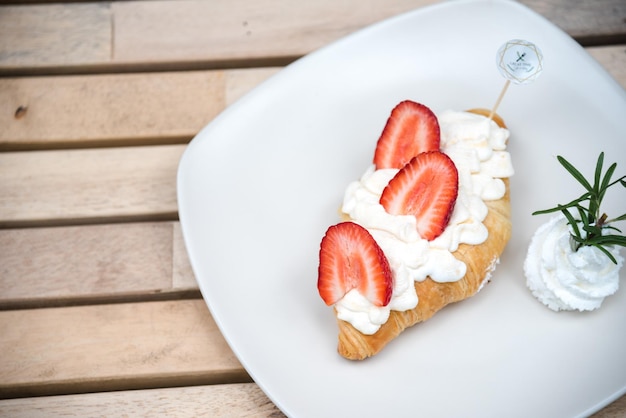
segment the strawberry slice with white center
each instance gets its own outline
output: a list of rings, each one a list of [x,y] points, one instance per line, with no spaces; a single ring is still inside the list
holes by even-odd
[[[374,158],[374,163],[377,169],[390,168],[401,168],[414,157],[423,152],[440,150],[440,127],[436,116],[427,106],[407,100],[398,104],[392,111],[377,143]]]
[[[379,202],[388,213],[395,215],[414,215],[417,220],[417,230],[421,237],[430,241],[441,235],[449,222],[458,194],[458,172],[454,163],[447,155],[439,151],[431,151],[419,154],[403,167],[392,179],[384,189]]]
[[[358,224],[351,222],[344,222],[330,227],[322,240],[319,255],[320,259],[318,271],[318,292],[327,305],[333,305],[352,289],[356,289],[367,299],[376,306],[386,306],[391,299],[393,282],[391,270],[387,259],[382,250],[368,231]]]

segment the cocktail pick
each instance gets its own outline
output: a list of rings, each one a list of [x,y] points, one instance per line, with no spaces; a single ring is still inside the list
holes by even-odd
[[[510,40],[500,47],[496,55],[496,61],[498,69],[503,77],[507,79],[503,88],[495,104],[490,113],[489,118],[492,118],[501,102],[511,82],[518,84],[527,84],[538,78],[544,68],[542,63],[543,57],[541,50],[534,43],[519,39]]]

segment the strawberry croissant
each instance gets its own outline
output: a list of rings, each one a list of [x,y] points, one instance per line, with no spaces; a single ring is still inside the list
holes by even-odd
[[[318,291],[325,304],[334,307],[339,328],[339,353],[349,359],[363,359],[377,353],[405,329],[429,318],[446,305],[473,296],[488,281],[510,236],[510,209],[507,177],[513,173],[510,159],[505,149],[509,131],[476,112],[446,112],[439,118],[426,106],[408,100],[400,103],[392,111],[377,143],[373,164],[359,181],[348,186],[342,209],[342,222],[329,228],[321,242],[318,275]]]

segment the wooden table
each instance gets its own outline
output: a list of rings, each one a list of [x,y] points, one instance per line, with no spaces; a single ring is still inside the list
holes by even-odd
[[[283,0],[214,0],[210,1],[166,0],[0,5],[0,399],[0,416],[120,415],[225,416],[279,416],[283,415],[254,383],[228,347],[200,295],[187,258],[178,220],[175,182],[178,160],[191,138],[229,104],[294,59],[373,22],[432,3],[437,0],[325,0],[302,2]],[[622,84],[626,87],[626,3],[622,0],[526,0],[522,1],[569,33]],[[598,417],[626,416],[626,396],[594,415]]]

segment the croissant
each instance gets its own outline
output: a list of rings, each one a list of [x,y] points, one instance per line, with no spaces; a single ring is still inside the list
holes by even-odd
[[[488,231],[488,238],[483,243],[476,245],[461,244],[453,254],[459,260],[467,265],[466,275],[458,281],[443,283],[437,282],[428,277],[423,281],[415,281],[414,285],[420,301],[415,308],[404,311],[391,311],[388,320],[372,335],[363,334],[346,321],[337,318],[339,331],[338,338],[338,353],[349,360],[361,360],[374,355],[379,352],[405,329],[428,319],[447,305],[470,297],[477,293],[490,278],[511,235],[509,179],[502,179],[506,189],[504,196],[498,200],[486,201],[488,213],[483,222]],[[490,112],[480,109],[474,109],[469,111],[488,116]],[[506,127],[501,118],[495,115],[494,121],[502,127]],[[343,214],[344,219],[350,219],[347,215]]]

